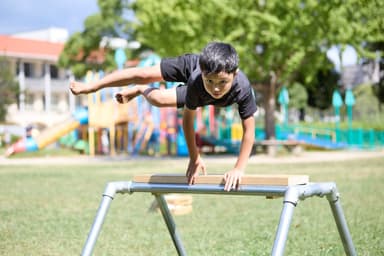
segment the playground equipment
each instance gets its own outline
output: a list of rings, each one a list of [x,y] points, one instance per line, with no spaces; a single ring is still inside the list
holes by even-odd
[[[234,114],[233,106],[231,106],[224,108],[220,108],[219,111],[215,111],[215,107],[211,105],[203,107],[197,109],[195,126],[196,136],[196,142],[200,151],[208,152],[224,152],[232,154],[237,154],[240,149],[240,144],[243,133],[242,126],[239,120],[240,118]]]
[[[14,144],[9,147],[6,152],[6,157],[16,153],[27,151],[36,151],[45,147],[51,144],[59,139],[59,138],[83,125],[88,123],[88,113],[87,109],[83,108],[78,108],[75,112],[71,117],[64,121],[46,129],[41,132],[36,138],[30,137],[26,137],[21,139]]]
[[[271,255],[275,256],[279,255],[283,255],[290,225],[293,216],[293,212],[299,201],[314,196],[326,197],[330,205],[346,255],[356,255],[356,253],[340,202],[339,194],[335,183],[331,182],[317,183],[309,183],[309,178],[305,175],[247,175],[242,178],[242,184],[238,190],[224,191],[223,180],[223,175],[216,175],[198,176],[195,185],[188,185],[185,175],[148,175],[134,177],[133,181],[120,181],[108,183],[106,187],[95,219],[82,252],[81,256],[87,256],[91,255],[111,202],[114,198],[116,193],[126,193],[143,192],[152,193],[155,197],[160,207],[161,212],[176,249],[179,255],[186,255],[186,252],[175,224],[165,199],[164,195],[168,193],[179,193],[204,194],[265,196],[268,198],[283,197],[283,207],[280,218]]]
[[[340,94],[336,89],[333,93],[332,100],[332,104],[334,108],[335,116],[335,120],[337,130],[339,128],[340,118],[340,109],[343,104],[343,102],[342,98]]]
[[[291,125],[284,127],[276,126],[276,130],[277,138],[281,140],[287,140],[292,139],[299,142],[304,146],[308,146],[334,150],[341,149],[355,148],[358,149],[372,149],[379,148],[384,146],[384,131],[375,131],[372,129],[356,129],[324,128],[318,128],[296,125]],[[263,130],[258,128],[256,131],[257,138],[263,138],[264,134]]]
[[[278,101],[281,106],[281,110],[283,114],[283,124],[286,125],[288,124],[288,112],[289,96],[287,88],[284,86],[283,86],[279,93],[278,97]]]
[[[126,124],[129,122],[135,122],[137,118],[135,114],[132,110],[137,109],[136,101],[133,100],[126,104],[118,104],[113,98],[115,93],[113,89],[104,89],[88,95],[88,103],[89,119],[88,123],[89,127],[88,129],[89,139],[89,151],[91,156],[95,156],[95,132],[104,129],[108,129],[109,133],[110,155],[116,155],[116,147],[115,143],[116,139],[116,126],[122,124]],[[96,73],[89,70],[86,75],[85,82],[88,83],[101,77],[103,73]],[[100,136],[96,137],[100,139]]]

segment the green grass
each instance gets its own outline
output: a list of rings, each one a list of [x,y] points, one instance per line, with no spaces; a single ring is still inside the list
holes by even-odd
[[[97,211],[106,182],[118,180],[130,180],[133,175],[145,173],[174,172],[183,173],[187,159],[179,161],[154,159],[148,160],[114,162],[85,165],[0,165],[0,255],[79,255],[81,251]],[[193,195],[193,212],[187,215],[176,216],[175,219],[187,251],[189,255],[270,255],[282,205],[281,199],[272,200],[258,197],[208,195]],[[247,173],[260,173],[309,174],[312,181],[335,181],[341,194],[341,203],[357,250],[359,255],[384,255],[384,189],[384,159],[374,159],[343,162],[249,165]],[[149,193],[135,193],[131,195],[117,195],[113,201],[95,248],[94,255],[177,255],[160,213],[147,212],[153,198]],[[323,198],[311,198],[299,203],[295,210],[286,247],[286,255],[344,255],[343,248],[327,200]],[[209,173],[221,173],[230,166],[222,164],[207,163]]]
[[[66,157],[73,156],[77,156],[81,154],[77,151],[69,148],[56,148],[50,149],[44,148],[39,150],[30,152],[20,152],[10,156],[10,158],[34,158],[47,157],[64,156],[68,156]],[[0,155],[4,155],[6,150],[4,147],[0,149]]]

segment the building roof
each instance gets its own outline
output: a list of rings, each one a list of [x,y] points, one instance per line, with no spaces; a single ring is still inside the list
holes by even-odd
[[[10,57],[20,58],[27,59],[34,59],[56,61],[58,60],[60,54],[64,48],[64,43],[56,43],[44,41],[18,38],[10,36],[0,35],[0,55]]]

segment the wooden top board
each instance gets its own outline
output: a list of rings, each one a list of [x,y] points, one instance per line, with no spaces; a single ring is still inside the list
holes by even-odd
[[[283,186],[303,184],[307,184],[309,181],[309,175],[269,175],[254,174],[250,175],[243,175],[241,185],[270,185]],[[188,184],[186,175],[176,174],[151,174],[149,175],[142,175],[134,176],[133,180],[134,182],[143,183],[172,184]],[[195,184],[212,184],[216,185],[225,184],[224,180],[223,175],[203,175],[196,177]]]

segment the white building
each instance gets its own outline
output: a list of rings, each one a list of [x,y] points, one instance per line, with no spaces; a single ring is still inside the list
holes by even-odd
[[[9,62],[10,67],[19,83],[21,93],[19,99],[18,103],[11,106],[8,112],[7,121],[19,124],[25,126],[32,123],[40,123],[48,126],[61,121],[73,111],[75,106],[75,99],[68,90],[69,80],[71,79],[69,71],[59,68],[57,64],[60,54],[64,47],[64,43],[68,38],[68,33],[65,29],[53,28],[45,30],[32,31],[13,35],[0,35],[0,56],[5,56]]]

